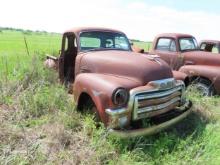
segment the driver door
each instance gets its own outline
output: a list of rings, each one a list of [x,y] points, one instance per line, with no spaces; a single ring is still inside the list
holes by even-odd
[[[61,50],[59,59],[58,64],[59,72],[59,76],[61,83],[64,83],[64,62],[65,50],[67,46],[67,36],[68,35],[64,34],[62,40]]]

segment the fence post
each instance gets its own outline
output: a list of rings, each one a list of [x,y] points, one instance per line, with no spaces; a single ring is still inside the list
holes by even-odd
[[[26,37],[24,35],[24,40],[26,48],[26,49],[28,56],[30,56],[28,47],[26,39]]]

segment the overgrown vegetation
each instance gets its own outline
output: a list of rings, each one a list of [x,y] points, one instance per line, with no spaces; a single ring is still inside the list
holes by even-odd
[[[65,89],[57,81],[57,74],[51,70],[45,69],[43,66],[44,53],[57,53],[60,46],[60,36],[54,35],[38,36],[34,33],[31,35],[26,36],[29,49],[31,55],[27,55],[22,32],[8,31],[4,31],[0,36],[0,72],[1,76],[0,85],[0,164],[220,164],[220,140],[219,97],[211,98],[201,97],[193,88],[188,91],[187,95],[194,103],[194,113],[188,118],[166,131],[156,135],[148,137],[141,137],[124,140],[109,136],[108,132],[102,125],[97,129],[92,116],[85,116],[76,111],[72,97],[68,95]]]

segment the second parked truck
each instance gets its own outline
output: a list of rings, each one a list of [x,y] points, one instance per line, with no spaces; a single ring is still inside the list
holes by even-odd
[[[202,92],[202,94],[208,96],[216,94],[220,94],[220,56],[210,52],[206,52],[202,50],[198,47],[196,39],[191,35],[185,34],[167,33],[165,34],[160,34],[154,39],[150,53],[153,54],[159,55],[162,59],[168,63],[173,70],[177,70],[182,72],[186,74],[185,83],[186,85],[193,84],[196,88]]]

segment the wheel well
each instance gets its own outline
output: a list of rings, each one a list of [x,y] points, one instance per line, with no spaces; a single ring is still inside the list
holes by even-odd
[[[189,80],[188,85],[193,82],[198,80],[199,79],[203,79],[211,83],[209,84],[212,84],[212,81],[209,79],[205,77],[201,76],[193,76],[189,78],[188,77],[188,82]]]
[[[189,77],[186,77],[184,80],[185,86],[187,87],[189,85],[190,81]]]
[[[81,111],[83,111],[83,109],[87,106],[89,106],[87,105],[92,103],[93,105],[94,103],[92,99],[89,94],[88,94],[84,92],[83,94],[82,92],[78,100],[77,109]]]
[[[190,81],[189,84],[191,84],[195,83],[196,85],[196,82],[199,82],[209,86],[210,94],[208,94],[208,96],[212,96],[216,94],[216,92],[217,92],[215,87],[212,81],[209,79],[205,77],[199,76],[192,76],[194,77],[190,77]]]

